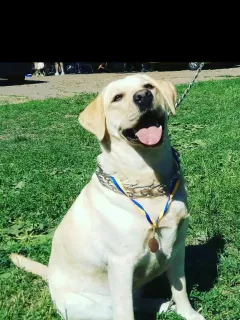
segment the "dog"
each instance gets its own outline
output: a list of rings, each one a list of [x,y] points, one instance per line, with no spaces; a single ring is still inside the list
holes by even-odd
[[[176,90],[172,83],[164,81],[157,81],[145,74],[135,74],[110,83],[102,91],[80,114],[78,119],[82,127],[97,137],[102,151],[97,158],[97,168],[90,181],[83,189],[56,230],[52,242],[52,249],[48,266],[43,265],[15,253],[11,254],[10,258],[15,265],[40,276],[47,281],[52,299],[63,319],[74,320],[134,320],[134,304],[138,310],[146,308],[151,304],[136,303],[138,289],[148,282],[166,271],[171,289],[176,312],[188,320],[204,320],[203,316],[193,309],[187,296],[184,269],[185,243],[189,217],[187,206],[187,199],[182,172],[176,155],[170,143],[167,126],[168,110],[175,114]],[[166,311],[168,303],[159,304],[159,311]]]

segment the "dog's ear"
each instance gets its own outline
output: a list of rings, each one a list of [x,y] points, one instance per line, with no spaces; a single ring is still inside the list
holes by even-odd
[[[161,80],[157,80],[158,87],[161,92],[163,95],[165,100],[173,115],[177,114],[176,113],[175,107],[177,96],[176,88],[175,87],[172,83],[165,81]]]
[[[99,141],[102,141],[104,137],[106,128],[106,122],[103,104],[103,100],[102,93],[100,93],[80,114],[78,118],[79,121],[82,127],[93,134],[97,137]]]

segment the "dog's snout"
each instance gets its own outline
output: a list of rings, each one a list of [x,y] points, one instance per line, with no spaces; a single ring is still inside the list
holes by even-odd
[[[151,107],[153,99],[153,96],[150,90],[146,89],[143,89],[136,92],[133,97],[133,98],[134,101],[142,112],[144,110]]]

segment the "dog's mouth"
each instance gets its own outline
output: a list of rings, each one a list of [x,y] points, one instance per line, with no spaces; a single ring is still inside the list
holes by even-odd
[[[165,114],[160,115],[156,110],[152,110],[154,111],[149,111],[145,113],[140,117],[139,121],[135,127],[122,130],[122,135],[129,141],[132,143],[141,145],[154,147],[160,145],[163,141],[164,136],[165,120]]]

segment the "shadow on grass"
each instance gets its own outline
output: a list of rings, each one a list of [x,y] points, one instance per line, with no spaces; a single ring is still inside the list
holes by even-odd
[[[195,245],[190,245],[186,247],[186,252],[185,267],[188,295],[194,287],[197,287],[197,290],[201,292],[205,292],[212,289],[217,279],[217,269],[219,261],[219,254],[223,252],[225,243],[224,239],[220,235],[216,235],[203,244]],[[163,275],[155,279],[151,282],[146,285],[143,290],[143,296],[146,298],[158,298],[171,299],[171,294],[170,287],[165,273]],[[156,316],[154,315],[136,313],[136,320],[156,320]]]

